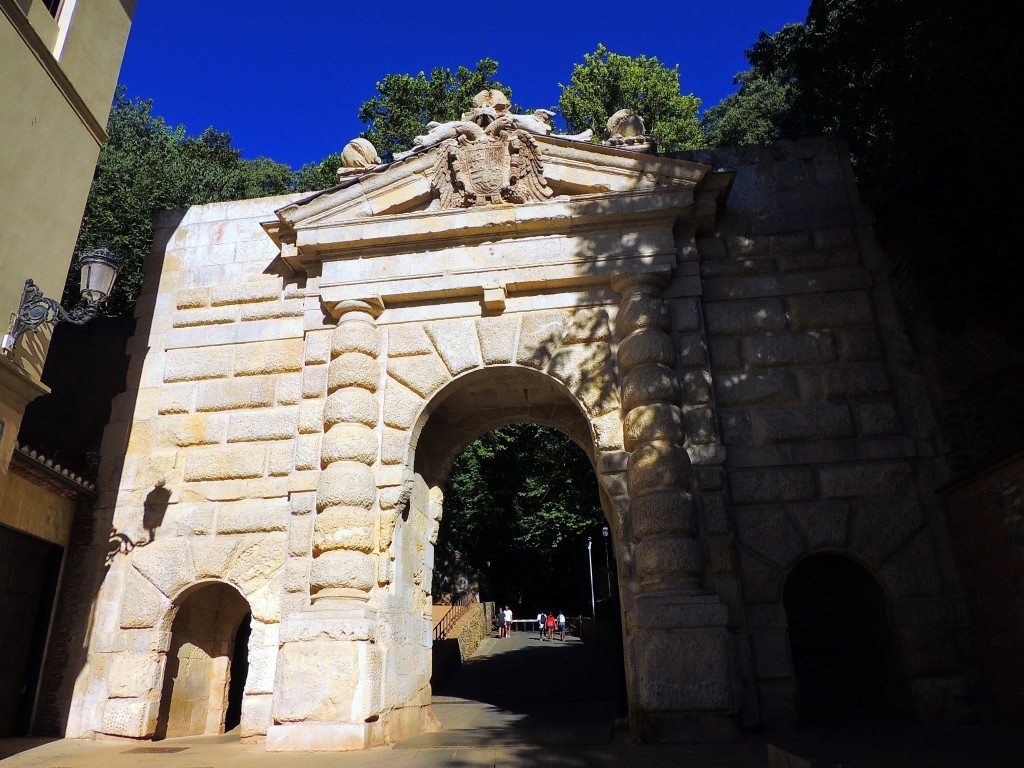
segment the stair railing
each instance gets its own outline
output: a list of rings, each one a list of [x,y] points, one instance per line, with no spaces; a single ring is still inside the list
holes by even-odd
[[[434,642],[445,639],[448,633],[473,602],[473,593],[467,592],[456,601],[452,605],[435,626],[433,632],[433,638]]]

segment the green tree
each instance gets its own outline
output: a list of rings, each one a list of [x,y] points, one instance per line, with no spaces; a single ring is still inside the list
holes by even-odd
[[[329,155],[319,162],[308,163],[302,166],[295,174],[295,186],[297,191],[315,191],[328,189],[338,185],[337,170],[342,166],[341,151]]]
[[[561,432],[531,424],[514,424],[494,430],[474,441],[456,458],[444,488],[444,511],[435,554],[436,563],[442,564],[459,552],[467,563],[481,571],[490,562],[489,581],[498,598],[513,600],[512,591],[517,591],[522,599],[579,600],[579,582],[581,559],[581,543],[587,532],[596,531],[603,522],[594,471],[584,452]]]
[[[100,153],[77,242],[78,253],[93,247],[101,240],[110,240],[114,251],[123,257],[123,268],[110,298],[103,309],[109,315],[131,314],[142,283],[142,263],[152,246],[152,221],[157,212],[190,205],[284,193],[292,189],[295,181],[289,167],[261,157],[254,160],[243,159],[228,133],[209,128],[193,138],[187,135],[184,126],[170,127],[161,116],[154,115],[152,102],[128,98],[124,86],[118,86],[107,126],[109,138]],[[65,288],[65,305],[73,305],[78,299],[78,264],[72,264]]]
[[[791,24],[771,36],[762,33],[756,45],[744,53],[753,66],[750,70],[736,74],[733,83],[739,86],[737,91],[715,106],[705,110],[701,120],[701,127],[705,134],[706,144],[710,146],[733,146],[753,144],[766,144],[795,132],[790,125],[795,116],[793,103],[798,92],[788,52],[798,46],[807,30],[803,24]]]
[[[701,118],[701,127],[705,134],[707,144],[711,146],[733,146],[753,144],[766,144],[782,137],[782,132],[778,125],[781,115],[787,112],[789,105],[790,86],[761,76],[754,71],[737,74],[734,83],[740,86],[738,91],[719,104],[706,110]]]
[[[477,63],[474,70],[460,66],[453,74],[448,68],[434,68],[428,77],[422,72],[414,76],[406,74],[389,74],[376,85],[377,95],[362,103],[357,117],[368,127],[361,135],[374,144],[383,160],[390,163],[395,154],[411,148],[415,137],[424,133],[427,123],[432,121],[443,122],[459,119],[463,113],[470,108],[473,97],[483,89],[499,89],[511,98],[511,89],[494,79],[499,63],[486,57]]]
[[[630,57],[611,52],[600,44],[594,53],[584,55],[584,63],[575,65],[568,85],[562,84],[559,108],[571,132],[581,132],[589,128],[594,131],[595,140],[600,140],[604,134],[608,118],[618,110],[628,108],[641,116],[649,133],[656,137],[660,151],[675,151],[700,148],[703,141],[697,115],[701,100],[693,95],[683,95],[680,90],[678,65],[672,68],[662,65],[656,57]]]

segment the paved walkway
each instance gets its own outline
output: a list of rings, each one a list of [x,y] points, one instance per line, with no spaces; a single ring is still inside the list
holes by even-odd
[[[0,758],[4,768],[308,768],[396,768],[468,768],[476,766],[562,768],[769,768],[769,744],[780,745],[805,756],[824,760],[813,765],[874,768],[1024,768],[1024,730],[986,726],[950,728],[871,722],[840,729],[777,729],[725,745],[634,745],[622,727],[622,682],[616,669],[593,648],[569,637],[565,642],[539,642],[536,633],[515,633],[509,639],[485,638],[476,655],[456,675],[436,686],[434,708],[445,730],[415,737],[397,745],[356,753],[266,753],[262,744],[240,744],[236,734],[170,739],[160,742],[94,742],[71,740],[0,740]]]

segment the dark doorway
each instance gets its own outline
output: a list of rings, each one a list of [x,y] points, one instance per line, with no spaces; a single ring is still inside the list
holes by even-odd
[[[173,623],[156,734],[157,739],[225,732],[233,692],[238,699],[236,709],[240,718],[242,692],[248,667],[247,656],[249,618],[251,614],[248,603],[234,588],[224,583],[215,582],[198,586],[178,599],[180,606]]]
[[[63,552],[61,547],[0,525],[0,641],[0,737],[26,735],[29,731],[54,598],[58,583]]]
[[[864,716],[888,716],[907,717],[912,715],[912,701],[887,614],[884,594],[880,586],[865,569],[848,559],[837,555],[823,554],[808,557],[796,566],[787,579],[784,591],[790,646],[796,678],[798,710],[802,725],[841,722]]]

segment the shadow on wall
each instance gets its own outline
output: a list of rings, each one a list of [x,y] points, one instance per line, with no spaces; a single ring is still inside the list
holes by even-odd
[[[65,456],[66,466],[84,466],[95,473],[100,496],[91,508],[84,504],[77,510],[65,556],[65,565],[42,676],[33,729],[34,735],[63,735],[67,728],[74,685],[85,664],[99,591],[112,564],[131,549],[152,542],[162,522],[170,499],[170,490],[154,484],[144,500],[144,531],[121,531],[111,524],[141,380],[143,344],[129,363],[124,347],[132,334],[147,341],[154,321],[154,301],[143,298],[136,307],[135,318],[100,318],[84,326],[60,326],[47,362],[53,394],[30,405],[26,412],[24,443],[50,447],[54,454]],[[159,278],[165,244],[155,240],[148,266],[150,284]],[[179,211],[175,220],[164,214],[166,225],[172,229],[186,213]],[[101,434],[104,455],[98,454]],[[67,333],[66,346],[60,337]]]

